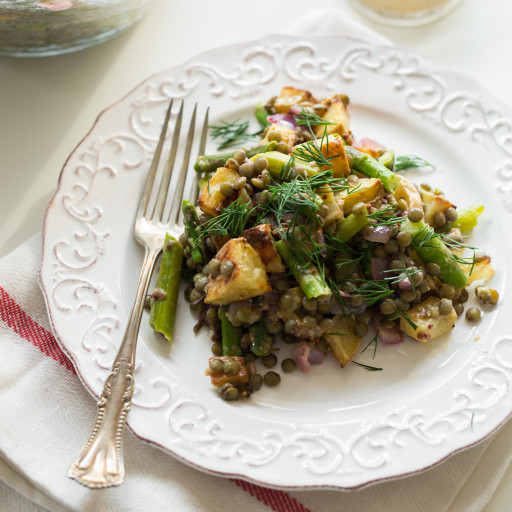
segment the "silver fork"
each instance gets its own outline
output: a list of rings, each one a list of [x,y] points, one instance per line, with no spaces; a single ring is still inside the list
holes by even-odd
[[[136,294],[122,341],[112,367],[112,371],[105,380],[103,391],[97,405],[96,419],[88,439],[77,457],[68,470],[68,476],[91,488],[99,488],[117,486],[123,483],[125,475],[123,452],[124,429],[127,415],[130,409],[134,386],[133,372],[137,339],[146,296],[155,263],[162,249],[166,231],[176,237],[180,234],[179,219],[186,178],[194,138],[197,104],[194,108],[188,132],[183,159],[172,201],[169,214],[164,216],[164,211],[177,152],[184,107],[183,101],[177,117],[168,159],[163,170],[155,200],[150,200],[154,195],[157,171],[165,140],[173,104],[171,100],[165,115],[165,119],[137,211],[134,229],[134,235],[137,241],[145,247],[145,254]],[[201,133],[198,153],[203,154],[205,149],[208,121],[207,109]],[[197,173],[192,188],[192,203],[197,199]]]

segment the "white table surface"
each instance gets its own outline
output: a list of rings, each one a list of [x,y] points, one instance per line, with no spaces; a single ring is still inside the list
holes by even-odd
[[[0,257],[8,253],[30,236],[40,231],[46,206],[54,192],[60,171],[67,157],[92,125],[99,112],[123,96],[151,74],[182,63],[197,54],[210,48],[255,38],[270,33],[281,33],[285,24],[296,21],[312,8],[343,6],[351,16],[400,45],[407,47],[433,60],[466,71],[502,101],[512,105],[512,71],[509,66],[512,53],[512,3],[508,0],[464,0],[460,6],[444,19],[423,27],[401,28],[380,25],[362,18],[341,0],[324,0],[318,3],[307,0],[259,0],[255,2],[235,0],[160,0],[138,25],[108,42],[81,52],[51,58],[33,59],[0,58]],[[509,509],[512,498],[512,467],[506,475],[484,512],[501,512]]]

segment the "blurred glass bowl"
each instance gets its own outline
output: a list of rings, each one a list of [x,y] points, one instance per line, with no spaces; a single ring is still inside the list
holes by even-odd
[[[48,56],[71,52],[98,44],[118,34],[140,19],[154,0],[8,0],[0,0],[0,55],[23,57]]]

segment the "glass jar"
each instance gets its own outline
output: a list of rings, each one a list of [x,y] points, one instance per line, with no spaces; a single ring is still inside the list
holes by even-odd
[[[392,25],[405,26],[414,26],[426,24],[437,20],[447,14],[460,3],[461,0],[350,0],[353,7],[364,15],[376,21]]]
[[[0,55],[23,57],[48,56],[71,52],[97,44],[118,34],[140,19],[154,0],[0,0]]]

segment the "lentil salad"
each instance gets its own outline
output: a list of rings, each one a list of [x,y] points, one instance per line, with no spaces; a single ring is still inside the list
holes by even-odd
[[[279,95],[255,110],[263,129],[257,146],[198,158],[194,169],[203,174],[198,205],[183,201],[185,229],[179,241],[167,236],[157,287],[151,298],[151,325],[171,342],[180,274],[190,282],[184,295],[198,316],[197,331],[206,325],[210,331],[212,354],[206,372],[222,398],[229,401],[248,397],[264,385],[273,387],[280,383],[277,354],[279,341],[293,345],[291,356],[280,362],[281,372],[308,371],[331,353],[343,368],[352,362],[372,329],[376,332],[365,348],[373,343],[400,344],[407,336],[424,343],[448,333],[464,312],[471,282],[486,282],[494,273],[489,255],[477,255],[476,248],[468,245],[466,236],[473,230],[484,207],[474,206],[459,210],[439,189],[426,184],[417,186],[397,171],[415,165],[432,165],[414,156],[397,157],[394,151],[369,138],[357,138],[350,129],[349,98],[341,93],[319,101],[307,90],[284,86]],[[480,303],[495,305],[499,299],[497,291],[482,285],[474,290]],[[478,321],[482,312],[474,306],[466,311],[467,321]],[[232,131],[227,123],[220,132],[245,137],[239,122]]]

